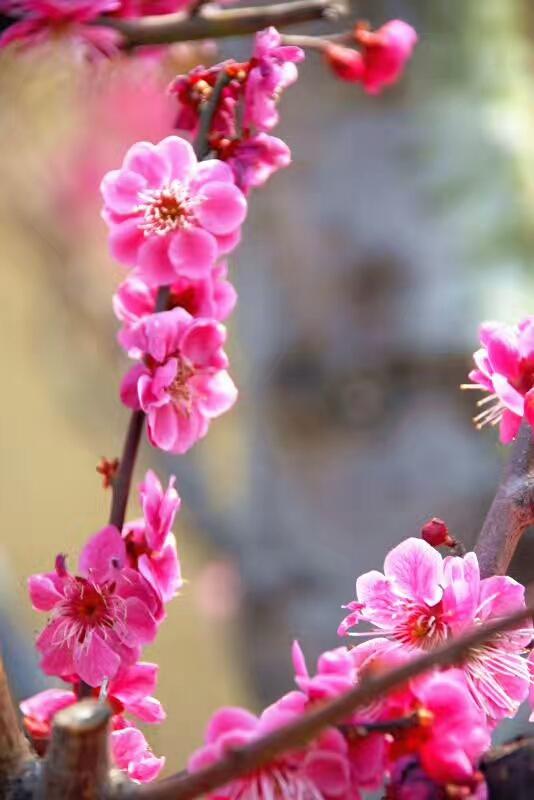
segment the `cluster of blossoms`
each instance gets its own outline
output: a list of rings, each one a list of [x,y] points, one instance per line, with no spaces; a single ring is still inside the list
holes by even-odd
[[[239,63],[231,60],[208,68],[198,66],[187,75],[178,77],[169,89],[176,96],[179,107],[176,123],[178,129],[195,135],[199,128],[201,111],[222,81],[220,100],[210,129],[209,146],[216,157],[231,167],[237,185],[246,193],[263,184],[277,170],[289,165],[291,158],[288,146],[280,139],[269,134],[279,121],[277,105],[281,93],[297,80],[297,64],[304,59],[304,51],[299,47],[282,44],[281,36],[275,28],[271,27],[256,35],[255,45],[250,61]]]
[[[110,525],[90,538],[81,552],[76,574],[68,570],[65,556],[58,556],[52,572],[34,575],[29,580],[29,592],[34,609],[49,614],[49,622],[37,639],[42,671],[71,685],[69,689],[48,689],[23,702],[21,706],[27,731],[39,750],[43,750],[50,735],[52,720],[58,711],[76,702],[83,684],[92,696],[106,698],[113,710],[111,752],[115,765],[136,781],[150,781],[158,775],[165,759],[153,756],[143,735],[127,715],[131,715],[145,723],[161,723],[165,718],[164,710],[153,696],[157,681],[158,668],[156,664],[139,661],[142,647],[153,641],[165,616],[165,605],[178,593],[182,582],[175,538],[171,531],[180,500],[172,477],[165,492],[154,472],[148,471],[139,489],[143,517],[125,525],[121,531]]]
[[[476,650],[456,668],[429,672],[357,711],[336,727],[328,728],[308,746],[286,753],[259,770],[210,794],[211,800],[262,799],[282,797],[324,800],[361,797],[361,791],[375,789],[386,783],[387,797],[393,800],[412,798],[486,798],[486,788],[478,766],[481,757],[490,746],[491,731],[502,717],[513,717],[520,703],[528,697],[530,684],[529,665],[525,655],[534,633],[530,623],[502,634]],[[476,626],[524,608],[524,588],[511,578],[499,576],[481,580],[475,554],[442,557],[426,540],[409,538],[387,554],[383,573],[373,571],[363,575],[356,581],[356,599],[348,605],[349,615],[342,621],[338,634],[343,635],[363,621],[376,629],[361,634],[369,639],[354,647],[341,647],[321,654],[315,674],[310,674],[298,642],[292,647],[297,690],[288,693],[257,717],[240,708],[218,710],[207,727],[205,745],[190,757],[189,768],[192,772],[215,762],[234,747],[243,745],[360,685],[366,678],[400,666],[416,656]],[[433,520],[429,529],[435,537],[441,524],[440,544],[446,541],[441,520]]]

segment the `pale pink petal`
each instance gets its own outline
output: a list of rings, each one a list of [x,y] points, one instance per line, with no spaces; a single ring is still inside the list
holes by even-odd
[[[238,391],[228,372],[224,371],[219,371],[212,375],[198,376],[192,380],[198,393],[197,401],[197,405],[202,414],[209,418],[214,418],[219,416],[229,410],[236,402],[238,395]]]
[[[51,722],[57,712],[64,708],[76,703],[76,695],[71,691],[53,688],[50,688],[30,697],[20,703],[20,710],[24,716],[29,716],[44,723]]]
[[[508,379],[513,380],[517,378],[519,374],[519,363],[520,357],[519,353],[517,336],[514,331],[506,326],[504,326],[494,331],[487,339],[486,346],[490,362],[494,371],[498,372]]]
[[[399,599],[393,590],[392,583],[380,572],[373,570],[358,577],[356,584],[356,595],[362,607],[362,616],[372,620],[375,625],[388,629],[394,627],[393,620],[399,605]]]
[[[516,389],[511,386],[506,378],[499,374],[493,374],[492,380],[495,393],[510,411],[519,416],[523,416],[524,408],[524,398]]]
[[[208,159],[198,163],[190,183],[191,192],[198,193],[205,184],[215,181],[232,184],[234,183],[234,178],[232,170],[228,164],[218,159]]]
[[[413,537],[404,541],[387,554],[384,564],[384,571],[386,576],[394,581],[396,590],[409,597],[434,606],[441,599],[442,593],[441,584],[443,576],[442,563],[442,557],[436,550],[424,541]]]
[[[183,181],[188,175],[197,162],[197,159],[191,144],[182,138],[175,136],[169,136],[161,141],[156,147],[157,152],[164,157],[170,167],[170,180],[176,180]]]
[[[139,203],[139,192],[145,188],[146,184],[146,180],[139,174],[126,170],[114,170],[106,174],[101,185],[101,190],[106,206],[116,213],[122,215],[127,215],[134,212]]]
[[[207,744],[213,743],[223,735],[237,728],[246,731],[251,731],[255,730],[258,724],[258,719],[255,715],[244,709],[237,707],[225,707],[217,711],[212,717],[206,730],[205,739]]]
[[[217,247],[216,240],[208,231],[195,227],[188,227],[174,232],[170,237],[168,254],[176,274],[196,279],[204,277],[212,267],[217,257]]]
[[[171,172],[169,163],[166,157],[158,151],[158,147],[148,142],[140,142],[133,145],[128,151],[125,157],[123,164],[124,169],[137,173],[144,177],[149,188],[159,188],[169,181]]]
[[[148,369],[142,364],[137,364],[130,369],[123,378],[120,389],[120,397],[123,404],[130,408],[135,410],[140,408],[138,390],[138,385],[139,381],[142,376],[148,377]]]
[[[205,184],[202,190],[202,200],[195,209],[195,215],[203,227],[215,234],[220,235],[230,234],[242,224],[246,216],[247,210],[247,202],[242,192],[233,184],[217,182]]]

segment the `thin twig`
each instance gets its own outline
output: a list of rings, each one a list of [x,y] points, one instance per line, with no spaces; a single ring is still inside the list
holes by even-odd
[[[523,534],[530,525],[534,524],[534,441],[531,427],[524,422],[516,441],[513,445],[510,459],[477,541],[475,549],[479,562],[482,578],[497,574],[506,574],[514,553]]]
[[[215,114],[224,89],[232,79],[224,68],[219,74],[210,96],[201,110],[200,115],[200,123],[198,135],[195,144],[196,157],[200,160],[206,159],[210,152],[209,136],[213,120]]]
[[[322,19],[333,21],[348,14],[348,6],[345,0],[295,0],[266,6],[222,9],[213,5],[202,6],[192,18],[186,13],[181,13],[148,17],[137,19],[123,19],[108,17],[100,17],[95,23],[113,28],[122,34],[126,47],[131,48],[146,45],[155,45],[197,40],[222,38],[252,34],[271,24],[279,28]]]
[[[365,678],[359,686],[342,696],[303,716],[295,722],[276,730],[244,747],[236,749],[214,764],[195,773],[174,776],[152,786],[127,786],[114,797],[119,798],[142,798],[146,800],[191,800],[213,790],[266,765],[282,753],[303,746],[327,727],[343,723],[356,709],[367,706],[373,701],[428,670],[438,667],[444,668],[456,665],[466,659],[473,648],[487,641],[497,634],[514,627],[533,615],[534,605],[491,624],[479,627],[467,634],[398,668],[374,677]]]

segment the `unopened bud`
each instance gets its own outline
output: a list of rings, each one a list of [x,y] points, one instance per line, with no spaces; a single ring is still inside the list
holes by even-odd
[[[442,546],[453,547],[456,543],[454,539],[450,536],[448,528],[443,520],[434,517],[427,522],[421,529],[421,536],[427,543],[434,547]]]
[[[348,82],[359,82],[362,78],[364,70],[362,58],[361,54],[356,50],[331,43],[325,47],[324,54],[327,63],[337,77]]]

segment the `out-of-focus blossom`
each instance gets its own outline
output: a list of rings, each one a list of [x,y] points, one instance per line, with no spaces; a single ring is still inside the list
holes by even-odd
[[[212,140],[212,146],[218,157],[227,162],[233,171],[237,186],[247,195],[251,189],[262,185],[276,172],[280,169],[288,166],[291,162],[291,153],[287,144],[280,139],[263,132],[255,135],[239,137],[232,140],[222,137],[218,137]]]
[[[324,800],[347,797],[358,798],[358,793],[351,786],[346,743],[341,733],[330,727],[306,747],[279,755],[273,761],[250,774],[236,779],[229,784],[206,795],[211,800],[235,800],[239,797],[260,800],[271,800],[276,797],[317,798]],[[208,725],[204,745],[190,757],[188,767],[192,773],[212,764],[237,747],[243,746],[296,719],[304,712],[306,706],[305,697],[297,692],[293,692],[268,708],[258,717],[241,708],[225,708],[216,712]]]
[[[145,737],[139,729],[119,716],[113,717],[112,730],[110,737],[110,747],[112,758],[117,767],[126,773],[131,780],[142,783],[150,782],[158,776],[165,764],[165,757],[158,758],[152,752]]]
[[[104,204],[103,216],[110,229],[109,243],[112,255],[125,266],[136,266],[145,279],[152,284],[171,284],[178,276],[198,279],[206,277],[219,256],[238,241],[240,227],[246,215],[246,201],[242,193],[235,185],[231,168],[217,160],[198,162],[190,142],[171,135],[156,145],[145,142],[134,144],[126,154],[121,169],[109,172],[102,181]]]
[[[450,785],[445,787],[431,780],[422,767],[418,758],[414,756],[406,756],[397,760],[393,763],[385,795],[386,800],[449,800],[453,797],[457,797],[463,800],[487,800],[487,786],[480,774],[475,774],[469,785]]]
[[[224,321],[234,309],[237,299],[236,290],[227,278],[227,263],[223,260],[212,268],[206,277],[196,281],[186,278],[177,279],[170,285],[167,306],[169,310],[178,307],[184,309],[194,317],[209,317],[219,321]],[[157,288],[148,285],[134,270],[119,287],[113,298],[113,307],[116,315],[123,323],[123,328],[118,335],[119,341],[128,351],[129,337],[127,331],[141,319],[153,314],[156,309]],[[140,353],[130,349],[128,354],[134,358],[140,357]]]
[[[88,24],[102,15],[116,10],[119,6],[120,0],[8,0],[3,4],[2,11],[15,17],[14,23],[8,27],[0,37],[0,47],[15,43],[26,46],[40,45],[56,37],[67,37],[90,52],[100,52],[105,55],[111,55],[119,44],[120,38],[116,32],[108,28]]]
[[[516,438],[522,419],[526,419],[530,426],[534,426],[534,316],[524,318],[518,325],[511,326],[498,322],[484,322],[480,328],[480,340],[482,347],[474,353],[475,369],[469,373],[470,384],[465,385],[461,388],[474,388],[489,392],[489,395],[477,403],[484,408],[475,418],[476,426],[480,428],[487,424],[499,425],[500,438],[503,443],[508,444]]]
[[[194,137],[197,133],[202,107],[210,100],[216,83],[224,70],[228,82],[222,89],[213,117],[209,135],[233,139],[237,135],[236,118],[236,110],[237,104],[243,93],[243,88],[250,68],[248,62],[242,63],[228,60],[209,67],[198,65],[186,74],[177,76],[169,87],[169,93],[176,98],[178,105],[178,113],[175,119],[175,126],[178,130],[187,132]]]
[[[361,82],[365,72],[365,68],[363,58],[360,52],[352,48],[329,42],[325,47],[324,52],[324,56],[327,64],[338,78],[347,82]]]
[[[450,638],[464,633],[473,626],[488,622],[525,607],[523,586],[507,576],[495,576],[481,580],[476,555],[471,552],[462,557],[443,557],[424,540],[409,538],[396,547],[386,556],[383,573],[372,571],[360,576],[356,582],[357,601],[362,604],[359,619],[374,624],[377,634],[414,650],[428,650],[440,645]],[[524,622],[521,627],[500,634],[487,643],[474,649],[462,667],[469,688],[480,707],[492,719],[513,716],[528,693],[529,677],[526,661],[522,656],[532,637],[532,624]]]
[[[357,25],[354,32],[355,39],[361,50],[363,69],[360,80],[366,92],[370,94],[378,94],[384,88],[397,82],[402,75],[407,63],[411,57],[418,38],[417,34],[413,27],[401,20],[391,20],[376,31],[371,31],[364,25]]]
[[[29,581],[29,590],[33,608],[50,614],[50,620],[35,644],[42,655],[41,667],[45,673],[67,679],[76,676],[91,686],[100,686],[105,679],[113,678],[121,667],[134,663],[138,658],[140,646],[153,641],[157,630],[155,617],[158,601],[154,591],[141,575],[132,569],[117,568],[125,558],[125,544],[116,528],[109,526],[89,540],[80,555],[79,574],[75,576],[67,571],[64,557],[57,557],[55,572],[32,575]]]
[[[268,131],[278,123],[279,118],[277,104],[281,92],[295,82],[298,76],[296,64],[304,60],[304,52],[300,47],[282,45],[280,33],[272,26],[256,34],[254,50],[251,61],[251,68],[246,81],[245,96],[245,109],[243,123],[246,128],[255,128],[259,131]]]
[[[114,15],[127,18],[137,18],[147,16],[175,13],[186,9],[191,4],[192,0],[120,0],[119,6],[116,10]]]
[[[237,398],[237,390],[227,371],[228,359],[223,349],[227,333],[223,325],[211,319],[195,319],[183,309],[177,308],[167,312],[162,312],[143,319],[129,331],[129,344],[144,354],[144,362],[133,367],[122,382],[121,395],[124,403],[133,408],[141,408],[146,412],[149,438],[153,445],[167,451],[184,453],[206,434],[211,420],[229,410]]]

